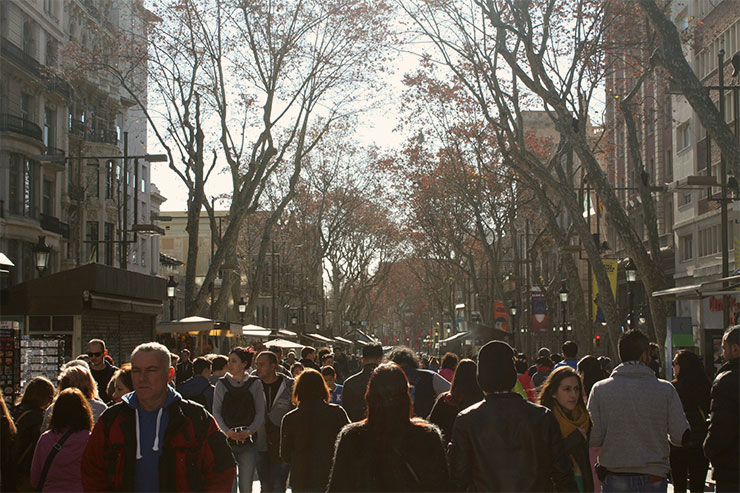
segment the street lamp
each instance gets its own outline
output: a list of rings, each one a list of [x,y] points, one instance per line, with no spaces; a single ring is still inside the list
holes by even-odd
[[[47,268],[50,255],[52,249],[45,241],[45,235],[39,235],[37,245],[36,243],[32,249],[36,268],[41,276]]]
[[[568,294],[569,294],[566,281],[563,281],[561,287],[559,291],[559,297],[561,304],[562,315],[561,317],[562,325],[560,329],[563,333],[563,337],[565,337],[566,317],[566,310],[568,299]]]
[[[627,325],[630,330],[634,327],[634,306],[633,308],[634,300],[634,291],[633,286],[637,279],[637,271],[634,263],[632,259],[629,257],[625,265],[625,269],[628,292],[628,312]]]
[[[243,324],[244,320],[244,316],[246,311],[247,304],[243,297],[241,297],[238,303],[238,309],[240,316],[240,320]]]
[[[169,300],[170,316],[170,320],[174,320],[174,305],[176,293],[176,289],[179,283],[174,280],[174,276],[170,275],[167,285],[167,296]]]

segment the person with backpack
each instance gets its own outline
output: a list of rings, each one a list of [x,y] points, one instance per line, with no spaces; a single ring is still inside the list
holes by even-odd
[[[213,402],[214,386],[210,383],[209,379],[211,375],[211,361],[204,357],[197,357],[193,363],[193,368],[194,376],[186,380],[177,386],[176,389],[184,399],[188,399],[196,402],[204,406],[209,412],[213,413]]]
[[[220,428],[226,435],[237,465],[238,488],[240,492],[251,492],[256,465],[258,449],[252,437],[262,425],[265,417],[265,401],[263,385],[258,377],[249,377],[249,371],[253,357],[252,353],[244,347],[235,347],[230,352],[228,362],[228,373],[217,382],[214,393],[213,414]]]

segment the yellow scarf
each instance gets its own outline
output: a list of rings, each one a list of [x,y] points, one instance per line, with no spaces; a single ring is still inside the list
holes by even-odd
[[[555,401],[552,410],[559,424],[563,439],[567,437],[573,432],[580,428],[584,429],[588,433],[591,425],[589,413],[583,406],[577,406],[575,410],[568,413]],[[571,455],[571,460],[573,464],[575,475],[582,475],[582,474],[574,458]]]
[[[562,437],[564,438],[568,437],[571,433],[579,428],[583,429],[588,433],[591,424],[589,413],[585,408],[578,406],[574,411],[567,413],[560,405],[555,402],[552,410],[560,426]]]

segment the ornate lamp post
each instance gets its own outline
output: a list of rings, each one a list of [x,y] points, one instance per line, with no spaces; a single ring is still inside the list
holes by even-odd
[[[174,280],[174,276],[170,276],[167,285],[167,296],[169,300],[170,316],[170,320],[174,320],[174,305],[176,294],[176,289],[179,283]]]
[[[637,272],[636,267],[632,259],[628,258],[625,268],[628,292],[628,312],[627,325],[629,329],[634,328],[634,284],[637,280]]]
[[[243,324],[246,310],[247,304],[244,298],[245,297],[241,297],[238,303],[238,309],[241,323],[242,322]]]
[[[50,246],[45,242],[45,236],[39,235],[37,244],[32,248],[32,250],[34,257],[35,266],[38,271],[40,276],[44,273],[48,266],[49,257],[52,250]]]
[[[563,281],[561,287],[559,291],[559,297],[561,304],[561,320],[562,324],[560,329],[563,334],[563,341],[566,336],[566,329],[567,325],[566,318],[566,313],[568,298],[569,291],[568,290],[566,281]]]

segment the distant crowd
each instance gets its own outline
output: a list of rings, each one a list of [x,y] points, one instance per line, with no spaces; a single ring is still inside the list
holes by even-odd
[[[669,480],[675,491],[703,491],[710,463],[717,491],[740,491],[740,379],[740,325],[727,329],[722,341],[724,363],[711,383],[697,354],[681,349],[672,360],[674,380],[663,381],[658,350],[639,329],[623,333],[617,345],[621,362],[614,369],[609,358],[578,357],[578,346],[570,340],[563,344],[559,355],[541,347],[533,363],[501,340],[483,345],[474,361],[447,352],[439,361],[399,346],[385,353],[380,345],[363,346],[361,360],[355,361],[343,353],[309,347],[283,355],[281,348],[232,348],[228,355],[205,355],[192,359],[188,348],[176,355],[159,343],[145,343],[134,348],[129,362],[116,368],[100,338],[89,341],[86,354],[62,366],[56,387],[46,378],[33,378],[12,410],[1,402],[0,487],[3,491],[250,491],[256,478],[263,492],[306,491],[666,491]]]

